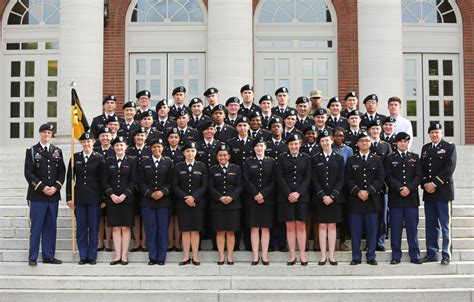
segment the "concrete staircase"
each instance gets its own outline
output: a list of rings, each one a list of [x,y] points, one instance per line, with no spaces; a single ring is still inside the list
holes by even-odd
[[[130,253],[129,266],[111,266],[107,263],[112,259],[114,253],[100,252],[97,266],[77,266],[78,254],[73,257],[71,250],[71,220],[70,211],[63,202],[60,206],[58,221],[57,257],[65,262],[61,265],[45,265],[40,262],[36,268],[27,267],[28,233],[28,208],[25,201],[26,183],[23,174],[24,147],[4,147],[0,149],[0,301],[31,301],[36,300],[63,301],[103,301],[108,298],[117,301],[172,301],[286,301],[296,299],[300,301],[360,301],[398,301],[402,299],[406,301],[474,301],[474,176],[474,147],[458,146],[458,165],[455,176],[456,198],[453,208],[453,260],[450,266],[442,266],[438,263],[415,265],[408,263],[406,240],[403,240],[404,254],[400,265],[390,265],[390,251],[377,253],[378,266],[374,267],[364,263],[358,266],[349,266],[351,252],[337,252],[338,266],[318,266],[319,253],[307,252],[310,263],[308,267],[286,267],[287,253],[276,252],[270,253],[270,266],[250,266],[251,252],[235,252],[235,266],[216,266],[217,253],[208,250],[210,243],[205,241],[200,255],[202,264],[198,267],[190,266],[180,267],[176,264],[181,260],[181,253],[170,252],[165,266],[147,266],[147,252]],[[424,216],[423,207],[420,207],[420,247],[423,251],[425,247]],[[66,154],[70,147],[63,147]],[[390,249],[389,239],[385,248]]]

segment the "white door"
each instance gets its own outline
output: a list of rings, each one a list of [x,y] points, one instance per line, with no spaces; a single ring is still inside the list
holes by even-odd
[[[337,69],[335,65],[335,54],[331,53],[257,53],[255,67],[256,77],[255,86],[257,98],[264,94],[268,94],[273,95],[276,89],[282,86],[287,87],[290,92],[290,105],[293,106],[297,97],[302,96],[309,96],[311,90],[321,90],[324,96],[331,97],[337,94]]]
[[[406,102],[405,111],[405,115],[412,123],[414,130],[414,143],[411,149],[418,153],[423,144],[429,141],[427,130],[430,125],[434,123],[441,123],[443,127],[445,136],[447,140],[457,144],[461,143],[461,130],[460,119],[461,113],[459,77],[459,64],[458,55],[454,54],[404,54],[405,97]]]
[[[38,138],[38,127],[43,123],[48,122],[54,125],[53,133],[56,133],[57,118],[58,58],[56,55],[44,55],[37,54],[33,55],[19,55],[5,56],[5,78],[7,82],[3,94],[3,112],[2,116],[4,120],[3,137],[2,144],[6,144],[20,141],[28,144],[36,142]]]
[[[164,98],[171,98],[172,90],[176,87],[182,85],[186,87],[188,98],[196,96],[200,97],[205,89],[205,53],[132,53],[130,56],[129,89],[129,99],[134,101],[136,92],[145,89],[151,90],[152,98],[152,107],[154,107],[158,101]]]

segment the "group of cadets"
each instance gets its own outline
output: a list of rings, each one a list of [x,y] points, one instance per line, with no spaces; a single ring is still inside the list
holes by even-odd
[[[50,143],[53,127],[46,123],[39,128],[40,142],[26,151],[25,176],[29,185],[27,198],[30,203],[31,234],[28,264],[36,266],[41,237],[43,263],[62,263],[55,256],[56,222],[60,189],[67,178],[66,199],[68,207],[75,209],[80,264],[95,264],[98,250],[112,251],[111,242],[112,237],[115,253],[110,265],[128,265],[128,252],[148,251],[150,265],[165,265],[167,250],[183,251],[183,258],[179,265],[198,264],[201,234],[211,233],[213,246],[218,252],[217,265],[234,264],[233,251],[240,248],[241,240],[247,250],[252,251],[252,265],[269,265],[268,251],[289,251],[288,265],[296,265],[298,248],[300,265],[307,266],[308,239],[312,230],[314,241],[313,249],[321,252],[318,264],[338,265],[335,256],[337,223],[340,230],[339,250],[349,251],[345,241],[350,234],[352,250],[351,266],[362,262],[361,239],[366,238],[366,262],[376,266],[376,251],[383,251],[389,220],[391,228],[390,242],[392,253],[391,264],[400,264],[402,228],[406,228],[410,262],[417,264],[439,260],[438,234],[440,230],[443,238],[441,264],[449,264],[451,257],[451,204],[454,198],[452,177],[456,164],[455,146],[443,139],[441,124],[432,124],[428,130],[431,142],[422,147],[421,156],[409,150],[411,138],[410,131],[397,131],[397,115],[383,116],[377,112],[378,98],[374,93],[364,98],[366,113],[359,113],[357,93],[349,92],[345,97],[345,110],[338,97],[330,98],[326,108],[321,107],[322,94],[314,90],[309,97],[301,96],[296,99],[294,108],[289,107],[289,90],[283,86],[275,91],[275,97],[264,94],[255,105],[252,85],[244,85],[240,91],[242,103],[238,97],[229,97],[224,105],[219,103],[217,87],[208,88],[204,93],[208,104],[205,108],[202,98],[194,97],[185,105],[186,89],[182,86],[173,89],[173,106],[165,100],[158,101],[155,110],[150,109],[151,93],[146,90],[136,93],[137,100],[123,104],[123,119],[115,113],[117,99],[112,95],[103,98],[103,113],[93,119],[90,130],[79,138],[82,150],[73,155],[66,170],[61,150]],[[417,235],[419,199],[418,187],[422,186],[425,205],[427,254],[421,259]],[[394,97],[388,100],[389,108],[400,109],[401,99]],[[129,249],[133,232],[134,246]]]

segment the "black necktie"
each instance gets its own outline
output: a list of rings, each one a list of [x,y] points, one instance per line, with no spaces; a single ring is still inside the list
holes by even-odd
[[[268,123],[268,118],[270,117],[266,116],[264,118],[266,123],[267,121]]]
[[[192,164],[188,164],[188,171],[191,172],[192,170]]]
[[[48,152],[48,147],[46,145],[44,148],[45,153],[46,152]]]
[[[326,155],[326,161],[329,161],[330,156],[328,155]]]
[[[387,142],[391,139],[390,138],[389,136],[386,136],[386,140]]]
[[[120,159],[118,159],[117,163],[118,161],[118,166],[120,169],[121,165],[122,160]]]
[[[209,148],[211,148],[211,143],[207,143],[207,148],[211,149]]]
[[[84,162],[87,163],[89,158],[89,156],[85,156],[84,158]]]
[[[217,133],[220,133],[221,129],[221,126],[217,126],[216,129],[217,129]]]
[[[376,149],[377,147],[377,142],[373,142],[373,148]]]
[[[373,121],[373,117],[371,116],[369,116],[369,121],[372,122]]]
[[[159,160],[155,160],[155,167],[157,168],[159,164]]]
[[[160,121],[161,126],[164,127],[165,122],[164,121]]]
[[[362,159],[365,163],[366,159],[366,155],[362,155]]]
[[[275,141],[275,145],[278,146],[280,142],[279,141]]]
[[[130,124],[128,124],[126,126],[128,131],[129,129],[130,131]]]
[[[184,130],[180,130],[180,135],[183,139],[185,133]]]
[[[404,160],[406,156],[405,152],[402,152],[401,155],[403,160]]]
[[[252,134],[252,138],[255,138],[256,136],[256,134],[255,130]]]
[[[337,124],[337,118],[332,119],[334,120],[334,124]]]
[[[226,174],[226,170],[227,170],[225,166],[223,166],[222,169],[224,174]]]

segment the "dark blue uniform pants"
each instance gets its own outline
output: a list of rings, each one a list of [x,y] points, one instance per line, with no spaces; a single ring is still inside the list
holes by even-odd
[[[391,239],[392,259],[396,260],[400,260],[402,256],[401,246],[403,227],[403,221],[405,221],[406,232],[409,249],[409,254],[411,262],[420,259],[420,253],[418,239],[418,234],[417,229],[419,221],[419,207],[411,207],[409,208],[390,208],[391,234]]]
[[[352,255],[352,259],[356,261],[361,261],[362,256],[360,247],[361,243],[362,235],[364,231],[364,225],[366,238],[367,246],[366,260],[374,260],[375,258],[376,241],[378,221],[378,212],[369,212],[367,213],[350,213],[350,227],[351,233]]]
[[[30,232],[29,253],[28,257],[29,261],[37,260],[39,252],[40,238],[42,242],[42,255],[43,259],[53,259],[55,254],[56,236],[57,228],[56,228],[58,209],[58,201],[31,201],[30,206],[30,217],[31,227]]]
[[[377,240],[377,245],[383,246],[384,244],[388,229],[388,194],[383,194],[383,207],[382,211],[378,212],[378,221]]]
[[[79,250],[80,258],[82,260],[97,260],[98,234],[98,228],[101,215],[100,203],[95,203],[93,204],[75,204],[75,214],[77,226],[77,242]]]
[[[426,248],[427,252],[426,257],[429,258],[437,259],[439,250],[438,241],[440,230],[442,235],[442,259],[451,259],[452,249],[451,223],[452,215],[452,201],[440,201],[438,202],[425,202],[424,206],[425,210],[425,216]]]
[[[172,211],[170,208],[152,208],[142,207],[141,212],[146,236],[147,246],[149,253],[149,259],[152,261],[161,261],[165,262],[166,260],[168,229]]]

